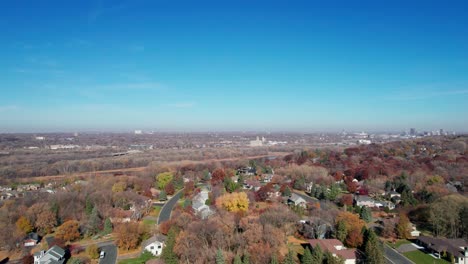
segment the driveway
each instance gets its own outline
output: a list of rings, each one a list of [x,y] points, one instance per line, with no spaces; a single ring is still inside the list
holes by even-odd
[[[104,251],[105,253],[105,257],[101,259],[99,259],[99,264],[115,264],[117,259],[117,248],[115,244],[112,243],[114,242],[103,242],[105,243],[100,243],[98,244],[99,248],[99,252]]]
[[[385,244],[384,245],[384,254],[387,264],[413,264],[415,263],[411,261],[402,255],[397,252],[397,251],[393,249],[389,246]]]
[[[170,220],[171,214],[173,208],[181,197],[182,195],[182,190],[179,191],[179,192],[174,195],[171,199],[166,202],[166,203],[162,208],[159,215],[158,220],[158,224],[160,224],[166,221]]]

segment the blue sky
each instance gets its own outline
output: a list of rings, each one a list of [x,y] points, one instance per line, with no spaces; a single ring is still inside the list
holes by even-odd
[[[163,131],[338,131],[342,130],[399,131],[414,127],[421,130],[444,129],[468,132],[468,1],[261,1],[225,0],[209,1],[143,0],[116,1],[1,1],[0,6],[0,73],[0,132],[79,131],[129,131],[136,129]]]

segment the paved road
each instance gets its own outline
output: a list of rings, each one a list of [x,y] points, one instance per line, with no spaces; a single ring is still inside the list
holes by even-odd
[[[397,252],[397,251],[393,249],[389,246],[385,244],[384,245],[384,253],[386,260],[387,263],[390,264],[413,264],[415,263],[411,261],[402,255]]]
[[[99,264],[115,264],[117,259],[117,248],[113,242],[103,242],[105,243],[100,243],[98,244],[99,248],[99,252],[104,251],[105,253],[105,257],[101,259],[99,259]]]
[[[182,195],[182,190],[176,194],[169,200],[166,203],[161,210],[158,219],[158,224],[160,224],[164,222],[169,220],[171,216],[171,213],[173,208],[181,197]]]

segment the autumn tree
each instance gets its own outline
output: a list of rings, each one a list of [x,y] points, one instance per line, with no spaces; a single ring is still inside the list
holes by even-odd
[[[92,244],[90,245],[86,248],[86,252],[88,256],[92,259],[96,259],[99,258],[99,254],[97,245],[96,244]]]
[[[195,185],[193,181],[189,181],[184,184],[184,197],[190,197],[193,193],[195,189]]]
[[[125,223],[117,226],[115,230],[116,236],[116,245],[120,248],[124,250],[127,250],[134,249],[139,245],[140,241],[140,232],[139,228],[138,223]]]
[[[402,213],[399,216],[399,220],[396,226],[396,231],[398,238],[402,239],[406,239],[410,237],[410,222],[406,214]]]
[[[169,195],[173,195],[175,192],[175,188],[173,182],[170,182],[166,184],[164,188],[164,191]]]
[[[363,221],[356,215],[352,213],[348,212],[340,212],[337,216],[336,220],[337,224],[338,225],[341,221],[344,224],[347,235],[345,241],[348,246],[353,247],[357,247],[361,245],[363,240],[363,238],[361,232],[362,229],[365,225],[364,221]],[[337,226],[337,230],[338,228],[340,226]]]
[[[165,172],[158,174],[156,177],[157,186],[160,190],[164,190],[167,184],[173,180],[173,174],[170,172]]]
[[[226,176],[225,170],[220,168],[218,168],[214,170],[212,174],[211,183],[213,185],[217,185],[223,183]]]
[[[75,220],[71,220],[64,222],[62,225],[57,228],[55,235],[56,238],[61,239],[68,242],[73,241],[79,238],[80,237],[79,226],[79,222]]]
[[[48,210],[44,211],[38,215],[35,224],[36,228],[43,234],[47,234],[51,232],[53,228],[57,225],[57,222],[56,215],[52,212]]]
[[[23,216],[20,216],[16,222],[16,226],[21,232],[26,234],[32,231],[33,229],[33,227],[27,218]]]
[[[248,210],[249,204],[249,200],[246,193],[244,192],[239,192],[235,193],[228,193],[221,196],[216,199],[216,205],[218,208],[222,208],[230,212],[245,212]]]

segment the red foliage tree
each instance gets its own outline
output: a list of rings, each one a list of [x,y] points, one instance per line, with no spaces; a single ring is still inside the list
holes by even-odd
[[[173,182],[171,182],[167,184],[164,189],[165,189],[166,194],[169,195],[173,195],[175,192],[175,188]]]
[[[351,194],[346,194],[342,196],[340,200],[341,205],[352,206],[353,204],[353,198]]]
[[[214,185],[222,184],[226,175],[225,171],[223,169],[219,168],[218,168],[214,170],[212,174],[211,184]]]

